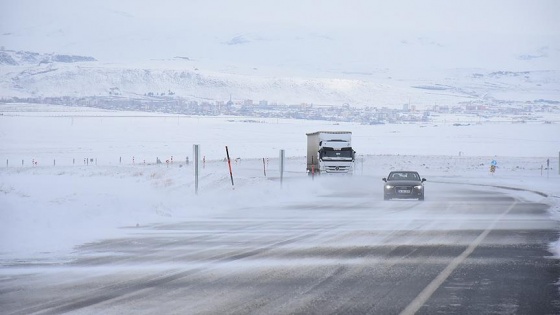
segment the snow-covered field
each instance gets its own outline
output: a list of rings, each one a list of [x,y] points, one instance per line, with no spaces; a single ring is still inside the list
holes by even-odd
[[[310,185],[305,170],[306,133],[321,130],[347,130],[353,132],[353,144],[358,156],[355,176],[371,178],[371,190],[381,192],[381,178],[391,170],[402,168],[417,170],[430,181],[463,182],[469,184],[521,188],[529,191],[510,190],[516,197],[549,203],[554,217],[560,210],[560,176],[558,171],[560,144],[560,123],[545,124],[541,121],[521,124],[508,122],[480,122],[454,126],[462,118],[448,117],[435,123],[369,126],[349,123],[233,117],[196,117],[108,111],[45,105],[0,105],[0,160],[3,164],[0,171],[0,262],[35,259],[63,259],[76,245],[122,235],[137,227],[160,222],[184,221],[190,218],[210,218],[251,203],[268,204],[305,197],[309,194],[320,194],[322,185]],[[201,156],[198,194],[194,193],[193,144],[200,144]],[[281,185],[278,158],[280,149],[285,150],[287,159]],[[235,185],[233,189],[225,158],[225,145],[230,151]],[[491,160],[499,162],[495,175],[488,173]]]

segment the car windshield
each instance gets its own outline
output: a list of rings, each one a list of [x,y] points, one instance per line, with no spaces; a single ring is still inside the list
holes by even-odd
[[[389,175],[389,180],[420,180],[419,174],[414,172],[394,172]]]

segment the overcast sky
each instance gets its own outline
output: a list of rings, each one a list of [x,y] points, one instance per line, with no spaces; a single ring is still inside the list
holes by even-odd
[[[184,1],[102,0],[89,1],[75,0],[0,0],[0,44],[7,49],[89,55],[103,61],[139,60],[184,56],[209,62],[249,64],[255,66],[303,67],[312,70],[326,67],[342,71],[369,71],[375,68],[408,67],[458,68],[467,67],[527,69],[559,69],[560,50],[560,1],[550,0],[520,1],[448,1],[444,0],[416,1],[390,1],[296,0],[292,1],[242,0],[188,0]]]

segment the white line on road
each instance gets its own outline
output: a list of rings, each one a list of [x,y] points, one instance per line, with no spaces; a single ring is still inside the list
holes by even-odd
[[[509,208],[500,215],[468,246],[462,254],[457,257],[426,287],[420,293],[399,315],[411,315],[416,313],[451,274],[480,244],[485,237],[490,233],[498,222],[513,209],[514,206],[517,205],[517,201],[514,201]]]

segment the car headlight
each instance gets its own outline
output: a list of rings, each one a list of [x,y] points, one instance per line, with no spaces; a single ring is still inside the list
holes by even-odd
[[[385,189],[391,189],[395,186],[389,185],[387,185],[386,184]]]
[[[423,189],[423,186],[421,185],[416,185],[418,186],[414,186],[414,188],[419,190]]]

